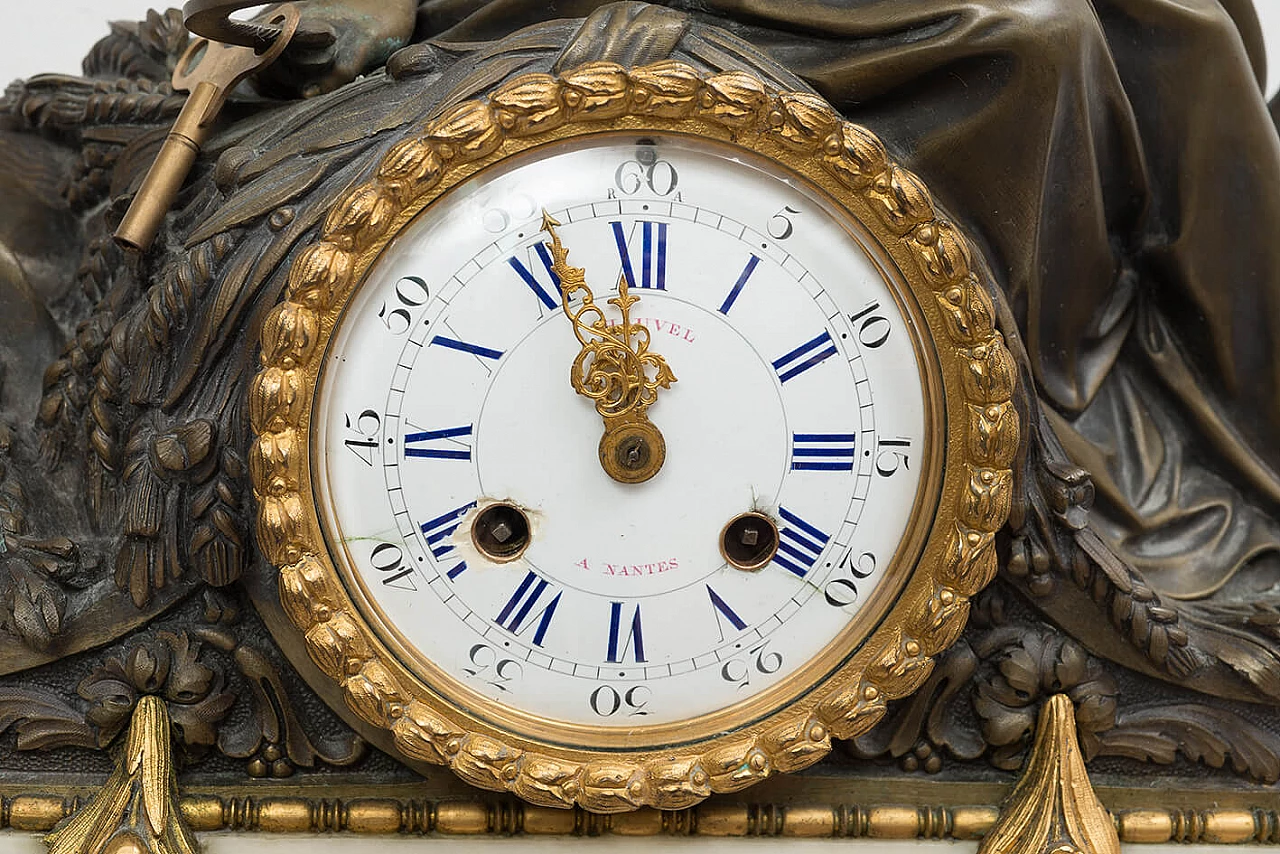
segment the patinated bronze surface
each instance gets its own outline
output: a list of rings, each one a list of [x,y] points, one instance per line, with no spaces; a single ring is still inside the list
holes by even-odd
[[[919,692],[822,770],[834,778],[877,773],[954,781],[1005,781],[1026,755],[1038,709],[1057,692],[1073,700],[1082,753],[1097,781],[1130,784],[1170,775],[1182,785],[1246,791],[1280,775],[1280,292],[1280,138],[1260,91],[1263,63],[1259,26],[1248,1],[1218,0],[883,0],[634,4],[430,1],[414,4],[311,2],[303,7],[305,40],[231,101],[150,253],[123,252],[109,237],[184,99],[166,83],[189,38],[176,11],[117,27],[88,54],[84,77],[45,76],[14,84],[0,103],[0,670],[1,773],[104,772],[141,696],[161,697],[180,739],[188,780],[351,774],[356,781],[403,780],[409,775],[365,743],[305,686],[306,655],[274,645],[275,579],[255,548],[248,482],[246,385],[257,365],[259,324],[281,295],[290,261],[340,193],[367,173],[409,125],[514,75],[605,59],[631,66],[673,57],[711,71],[750,67],[784,89],[813,88],[885,141],[979,242],[1023,380],[1019,405],[1029,429],[999,580],[981,598],[964,637]]]

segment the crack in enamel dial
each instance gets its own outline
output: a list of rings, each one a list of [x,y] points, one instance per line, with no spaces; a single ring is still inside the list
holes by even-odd
[[[768,93],[741,74],[706,78],[673,63],[629,72],[605,65],[510,82],[487,101],[460,105],[433,130],[392,149],[375,184],[356,189],[329,217],[322,240],[296,264],[290,295],[264,328],[264,370],[254,382],[255,468],[263,545],[281,568],[282,603],[320,669],[338,682],[355,716],[389,733],[405,759],[446,764],[476,785],[511,789],[534,802],[612,811],[648,804],[672,809],[820,759],[833,735],[846,738],[875,723],[887,699],[909,692],[963,625],[968,599],[995,571],[990,538],[1008,513],[1009,463],[1017,443],[1010,363],[958,233],[935,218],[915,177],[891,166],[870,134],[840,121],[812,96]],[[601,304],[611,297],[672,374],[654,407],[666,456],[640,481],[611,476],[604,454],[639,464],[645,442],[605,450],[598,407],[580,392],[582,343],[569,324],[584,302],[552,250],[563,239]],[[718,96],[734,89],[753,106],[745,115],[694,95],[688,120],[648,116],[643,98],[627,120],[583,117],[529,130],[503,104],[528,101],[530,87],[570,93],[574,74],[620,82],[624,100],[640,80],[677,78]],[[277,471],[282,437],[302,436],[310,454],[299,488]]]

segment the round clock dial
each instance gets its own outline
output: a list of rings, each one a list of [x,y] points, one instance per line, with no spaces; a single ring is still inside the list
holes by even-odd
[[[743,71],[708,75],[675,61],[634,69],[592,62],[561,75],[519,75],[392,145],[371,175],[332,207],[316,241],[297,254],[284,300],[263,323],[262,365],[248,402],[256,440],[250,452],[262,549],[278,569],[278,603],[258,601],[303,674],[374,743],[413,764],[446,764],[467,781],[542,804],[614,812],[646,805],[673,810],[818,761],[836,739],[865,733],[893,700],[917,689],[963,627],[969,600],[995,573],[994,535],[1008,516],[1019,423],[1011,399],[1016,373],[962,235],[938,216],[920,179],[892,163],[880,142],[811,94],[776,92]]]
[[[838,666],[891,602],[922,540],[924,487],[937,472],[928,371],[909,300],[819,191],[735,148],[672,134],[616,134],[538,148],[472,178],[420,215],[389,244],[346,309],[323,364],[315,417],[316,475],[326,537],[352,594],[368,608],[400,660],[440,693],[479,716],[533,731],[541,719],[557,722],[584,744],[662,744],[699,737],[735,708],[777,706]],[[598,448],[605,425],[593,402],[575,389],[571,369],[582,348],[573,319],[582,297],[565,303],[544,211],[615,333],[621,328],[619,281],[632,299],[628,321],[674,375],[645,414],[666,443],[659,469],[642,483],[621,482],[605,470]]]

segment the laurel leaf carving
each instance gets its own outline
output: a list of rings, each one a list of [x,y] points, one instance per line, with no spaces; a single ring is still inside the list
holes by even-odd
[[[586,765],[583,771],[579,801],[584,807],[595,812],[609,813],[630,811],[646,802],[646,781],[643,774],[636,765],[623,762],[614,763],[598,762]]]
[[[843,123],[838,138],[839,149],[826,155],[823,162],[828,171],[849,188],[856,191],[862,191],[869,187],[875,179],[886,173],[889,167],[889,158],[883,145],[877,137],[865,128],[851,123]]]
[[[744,72],[728,72],[710,76],[704,82],[703,94],[700,99],[699,111],[730,127],[739,128],[755,124],[760,120],[760,115],[768,100],[764,84],[753,76]]]
[[[970,453],[975,463],[1001,469],[1006,468],[1011,464],[1018,450],[1020,434],[1017,413],[1011,402],[984,406],[968,405],[970,415],[968,435]]]
[[[965,283],[949,287],[936,295],[951,337],[957,344],[972,346],[990,339],[994,331],[993,309],[989,300],[981,297],[978,283],[972,275]]]
[[[629,81],[627,71],[619,64],[608,62],[592,62],[584,64],[562,76],[563,91],[562,95],[569,117],[596,120],[619,117],[628,111],[629,105],[626,96]]]
[[[811,149],[839,128],[842,119],[821,97],[808,93],[798,92],[794,93],[783,93],[778,96],[780,125],[774,131],[781,139],[797,149]]]
[[[404,706],[407,700],[398,681],[382,663],[373,659],[365,652],[365,661],[358,673],[345,680],[343,687],[348,705],[355,713],[368,722],[378,726],[390,726],[392,721],[402,716]],[[354,656],[349,659],[350,664],[359,660]],[[352,635],[360,633],[357,628]]]
[[[464,749],[458,753],[453,765],[454,771],[465,780],[482,788],[493,790],[502,790],[519,776],[519,764],[524,752],[485,736],[472,736],[468,740]]]
[[[631,70],[632,98],[646,115],[658,116],[666,118],[680,118],[686,116],[695,108],[702,81],[695,68],[683,62],[670,60]]]
[[[926,279],[936,290],[968,278],[971,274],[971,252],[967,241],[951,223],[944,221],[935,221],[920,226],[910,236],[919,266]]]
[[[549,74],[535,73],[520,76],[498,88],[490,98],[500,126],[517,137],[550,130],[560,126],[566,119],[566,113],[553,77]]]
[[[534,754],[527,754],[521,768],[521,772],[514,783],[513,790],[523,799],[537,805],[553,807],[565,807],[573,804],[580,788],[581,765],[552,759]]]
[[[649,763],[646,767],[652,796],[652,805],[657,808],[670,810],[686,808],[703,800],[711,793],[710,777],[700,763],[690,758],[678,761]]]
[[[361,665],[369,658],[370,648],[362,630],[345,611],[337,611],[329,620],[317,623],[306,633],[306,645],[313,661],[333,679],[342,679],[354,672],[359,672]]]
[[[896,234],[903,235],[917,226],[933,219],[933,210],[930,197],[924,184],[918,176],[901,167],[891,166],[886,172],[877,176],[871,183],[867,196],[875,205],[874,210],[888,228]]]
[[[1017,368],[1009,352],[998,334],[968,351],[967,371],[963,378],[966,396],[975,402],[997,403],[1009,400],[1016,384]]]

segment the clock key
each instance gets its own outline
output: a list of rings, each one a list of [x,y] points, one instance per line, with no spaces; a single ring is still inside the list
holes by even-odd
[[[300,15],[294,4],[284,3],[277,8],[266,26],[279,31],[273,42],[261,52],[252,47],[222,43],[202,38],[193,40],[177,64],[172,79],[173,88],[190,94],[114,235],[116,242],[127,249],[143,252],[150,246],[174,198],[184,182],[229,93],[249,75],[265,67],[279,57],[297,30]]]

